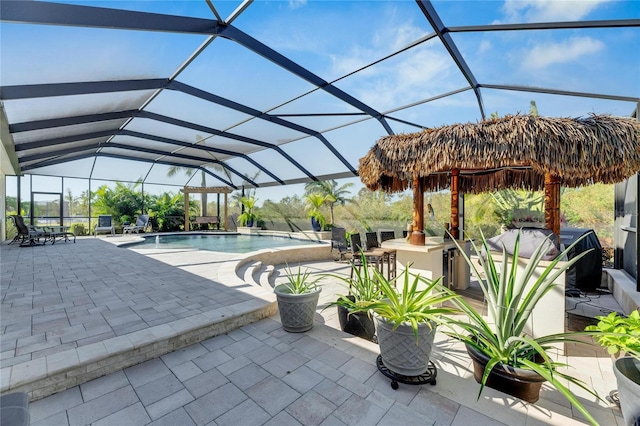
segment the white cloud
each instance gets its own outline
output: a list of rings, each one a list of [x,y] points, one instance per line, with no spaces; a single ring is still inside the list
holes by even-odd
[[[506,22],[539,22],[572,21],[581,19],[585,17],[592,11],[612,0],[507,0],[503,6]]]
[[[290,9],[296,9],[305,6],[307,2],[307,0],[289,0],[289,5]]]
[[[367,77],[368,82],[358,89],[357,96],[364,102],[381,110],[385,110],[399,105],[406,104],[416,100],[427,98],[442,91],[450,71],[452,64],[448,57],[439,52],[428,49],[423,49],[406,56],[402,62],[398,62],[376,69],[376,74]]]
[[[478,47],[478,53],[484,53],[490,50],[491,50],[492,46],[490,41],[486,40],[482,40],[479,46]]]
[[[588,37],[575,37],[563,42],[538,44],[525,55],[522,62],[522,68],[529,68],[540,69],[554,64],[565,63],[573,61],[584,55],[591,54],[599,51],[605,47],[603,42]]]

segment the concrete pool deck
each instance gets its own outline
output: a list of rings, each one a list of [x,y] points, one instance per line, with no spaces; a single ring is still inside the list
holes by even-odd
[[[35,378],[44,384],[36,399],[59,386],[62,391],[31,403],[32,424],[403,424],[582,424],[580,417],[556,391],[546,385],[537,405],[528,404],[487,388],[479,400],[464,348],[439,334],[434,359],[438,369],[438,385],[401,386],[395,392],[376,368],[377,345],[343,333],[338,328],[334,309],[321,310],[343,289],[326,279],[315,327],[307,333],[293,334],[281,331],[272,293],[263,288],[226,275],[242,255],[192,251],[176,251],[144,254],[113,245],[124,237],[107,238],[78,238],[78,242],[34,247],[0,246],[2,301],[0,316],[2,323],[1,345],[2,393]],[[615,385],[610,359],[595,348],[570,347],[561,358],[573,367],[571,373],[580,377],[604,397]],[[579,391],[575,391],[601,424],[622,424],[619,409]],[[345,273],[348,265],[329,261],[306,263],[311,270]],[[100,368],[116,365],[144,352],[158,355],[104,375]],[[54,378],[56,372],[79,384],[67,382]],[[217,336],[205,338],[203,332]]]

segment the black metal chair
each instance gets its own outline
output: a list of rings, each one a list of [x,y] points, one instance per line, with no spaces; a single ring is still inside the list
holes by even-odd
[[[367,244],[367,250],[374,250],[380,257],[379,268],[380,272],[383,272],[383,266],[385,262],[387,265],[387,277],[390,279],[396,276],[396,250],[381,248],[381,242],[395,238],[395,231],[380,231],[380,243],[378,240],[376,232],[366,232]]]
[[[21,246],[30,246],[35,245],[39,243],[40,238],[44,238],[46,240],[48,237],[47,233],[34,227],[28,227],[25,223],[23,217],[20,215],[10,215],[11,218],[18,232],[18,233],[9,244],[19,241]]]
[[[393,239],[395,239],[395,231],[391,230],[389,231],[380,231],[380,241],[381,243],[388,240]]]
[[[380,268],[382,265],[383,257],[383,253],[377,253],[368,249],[366,250],[362,247],[362,243],[361,236],[358,232],[350,235],[351,251],[353,259],[352,260],[353,266],[359,268],[363,267],[361,253],[363,253],[368,264],[372,264],[380,270]],[[353,278],[353,268],[352,266],[351,271],[351,278]]]
[[[349,252],[347,245],[346,234],[346,229],[341,227],[334,226],[331,231],[331,252],[333,253],[334,249],[338,251],[338,257],[337,261],[343,260]]]
[[[365,232],[366,243],[366,247],[368,251],[369,250],[380,247],[380,244],[378,240],[377,233],[375,232]]]

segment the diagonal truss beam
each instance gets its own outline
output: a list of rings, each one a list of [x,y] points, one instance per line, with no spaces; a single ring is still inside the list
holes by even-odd
[[[22,171],[26,171],[38,168],[79,160],[93,157],[97,155],[92,149],[91,151],[67,157],[62,158],[58,158],[47,160],[29,165],[21,166]]]
[[[141,111],[138,117],[161,121],[170,124],[195,130],[217,135],[242,142],[267,148],[272,149],[276,151],[310,178],[314,180],[318,179],[308,171],[280,147],[266,142],[216,129],[174,118],[165,116],[158,114],[145,111]]]
[[[71,154],[77,153],[83,151],[95,151],[102,146],[100,143],[93,143],[78,147],[59,149],[54,151],[44,152],[38,152],[34,154],[30,154],[24,155],[19,157],[19,163],[29,163],[34,161],[43,160],[49,160],[58,157]]]
[[[76,116],[37,120],[27,122],[15,123],[9,126],[11,133],[15,133],[53,128],[104,121],[121,119],[125,120],[136,116],[138,112],[137,108],[136,110],[127,110],[103,113],[92,114]]]
[[[89,94],[119,92],[145,90],[154,90],[164,88],[168,85],[169,79],[144,79],[142,80],[124,80],[104,81],[61,83],[38,84],[26,85],[4,86],[0,87],[0,97],[4,100],[12,100],[34,98],[66,96]]]
[[[165,79],[154,79],[150,80],[132,80],[68,83],[7,86],[0,87],[0,98],[11,100],[44,97],[127,91],[131,90],[168,89],[175,90],[243,113],[299,132],[316,138],[322,142],[341,162],[349,171],[356,175],[356,170],[342,155],[321,133],[273,115],[267,114],[249,107],[230,100],[179,82]],[[144,114],[139,110],[124,111],[101,114],[96,114],[72,117],[42,120],[15,124],[10,129],[14,132],[34,130],[50,127],[56,127],[104,120],[135,117]],[[272,144],[268,146],[277,146]]]
[[[31,170],[36,168],[45,167],[78,160],[94,157],[103,157],[127,160],[131,160],[131,158],[127,156],[115,154],[111,154],[102,152],[94,153],[96,152],[91,152],[69,157],[54,159],[23,167],[22,170],[25,171]],[[213,173],[204,167],[196,166],[185,166],[185,164],[163,160],[155,160],[140,158],[136,158],[135,161],[138,161],[148,163],[182,167],[188,167],[193,169],[202,171],[208,174],[229,186],[237,190],[237,186],[225,179]],[[244,180],[247,177],[242,176]]]
[[[471,87],[474,91],[479,107],[482,118],[486,119],[482,97],[476,79],[461,53],[458,49],[455,43],[449,34],[431,2],[427,0],[415,0],[419,7],[431,25],[446,49]]]
[[[281,179],[252,158],[245,154],[234,151],[202,145],[198,145],[190,143],[134,131],[122,130],[118,135],[135,137],[139,138],[198,150],[241,158],[248,162],[269,176],[281,185],[287,184]],[[114,146],[112,142],[107,144],[99,143],[94,143],[78,147],[63,149],[41,153],[25,155],[19,158],[19,162],[28,162],[63,155],[71,154],[80,150],[91,149],[97,150],[97,148]],[[163,151],[162,154],[170,157],[175,156],[172,153]],[[226,163],[216,159],[223,167],[226,167]],[[82,135],[78,135],[78,139],[83,141]],[[132,146],[127,145],[126,149],[132,149]],[[202,158],[198,160],[206,161],[208,159]],[[24,147],[21,151],[28,151]],[[135,156],[130,158],[135,161]]]
[[[275,150],[306,175],[314,181],[318,179],[288,154],[279,146],[251,138],[238,135],[228,132],[169,117],[154,113],[136,110],[131,115],[135,117],[145,118],[163,122],[174,125],[217,135],[242,142]],[[51,139],[23,143],[16,145],[16,150],[25,150],[60,144],[80,141],[84,139],[112,136],[120,133],[120,129],[114,129],[79,135],[74,135]],[[50,121],[48,120],[43,120],[38,124],[30,124],[29,122],[19,123],[19,128],[26,129],[42,129],[42,121]],[[103,120],[111,119],[116,113],[107,113],[105,114],[95,114],[90,116],[92,120]],[[76,119],[72,118],[65,118],[67,124],[79,124],[86,121],[88,116],[80,116]]]
[[[211,163],[220,165],[222,167],[230,171],[242,179],[246,180],[256,187],[259,187],[259,185],[236,170],[232,167],[219,160],[210,158],[205,158],[186,154],[176,153],[172,153],[156,149],[150,148],[133,146],[126,144],[110,142],[102,147],[105,148],[113,148],[154,154],[170,158],[176,158],[194,161],[207,164]]]
[[[199,166],[195,167],[190,167],[193,169],[202,171],[208,174],[236,190],[239,188],[231,182],[203,167]],[[137,161],[156,164],[161,164],[173,166],[185,167],[185,164],[175,163],[170,161],[162,160],[155,160],[139,158],[135,160]],[[122,155],[100,152],[95,155],[98,157],[103,157],[119,159],[130,160],[127,156]]]
[[[636,97],[603,94],[562,90],[527,86],[509,85],[487,84],[479,84],[480,88],[501,90],[526,92],[568,96],[581,97],[619,101],[640,102],[640,98]]]
[[[58,150],[51,152],[31,154],[20,157],[19,162],[26,163],[43,159],[52,159],[59,156],[72,154],[81,150],[96,150],[99,148],[114,148],[137,152],[141,152],[153,154],[170,158],[177,158],[194,161],[205,164],[210,163],[215,163],[228,170],[242,179],[248,181],[254,186],[259,187],[259,185],[239,172],[235,169],[220,160],[177,153],[173,153],[151,148],[140,147],[124,144],[111,142],[107,144],[93,144],[77,148],[70,148]],[[128,156],[128,160],[138,160],[138,157]],[[183,163],[182,166],[188,166]],[[188,167],[192,167],[190,164]]]
[[[387,132],[392,135],[393,131],[381,113],[372,108],[323,79],[296,63],[243,32],[232,26],[224,26],[219,33],[220,36],[230,39],[251,50],[295,75],[307,81],[322,90],[378,120]]]
[[[337,157],[348,170],[355,174],[356,170],[353,167],[331,143],[319,132],[283,119],[275,115],[268,114],[252,108],[196,88],[177,81],[172,81],[167,89],[174,89],[190,95],[252,116],[267,121],[317,138]]]
[[[464,32],[478,32],[501,31],[536,30],[584,29],[595,28],[615,28],[640,27],[640,19],[622,19],[620,20],[603,20],[581,21],[548,22],[538,23],[522,23],[500,24],[462,26],[447,27],[446,31],[451,33]]]
[[[394,133],[382,114],[291,60],[231,25],[221,24],[216,20],[209,20],[197,18],[85,6],[40,2],[36,1],[26,2],[4,0],[0,5],[0,15],[4,21],[13,22],[108,28],[135,30],[192,33],[207,35],[219,35],[240,44],[335,97],[378,120],[389,134]]]
[[[91,27],[113,29],[135,30],[215,35],[218,31],[218,24],[216,20],[125,10],[80,5],[18,0],[17,1],[3,0],[0,4],[0,14],[2,21],[9,22],[69,26]]]
[[[118,130],[114,129],[112,130],[105,130],[94,132],[67,136],[56,138],[46,139],[35,141],[15,144],[15,148],[16,152],[42,148],[50,146],[75,142],[92,139],[105,138],[104,142]]]
[[[209,152],[227,155],[244,159],[263,172],[280,184],[284,185],[285,182],[248,155],[234,151],[218,148],[200,144],[196,144],[180,141],[159,136],[152,135],[140,132],[127,130],[120,131],[120,135],[136,137],[140,138],[188,148]]]

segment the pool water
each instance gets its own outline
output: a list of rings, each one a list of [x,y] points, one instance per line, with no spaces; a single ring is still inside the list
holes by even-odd
[[[292,238],[274,236],[226,235],[221,235],[161,235],[145,237],[145,241],[128,245],[129,248],[144,249],[194,249],[223,252],[240,253],[245,253],[262,249],[283,247],[288,246],[296,246],[307,245],[320,242],[309,240],[303,240]]]

